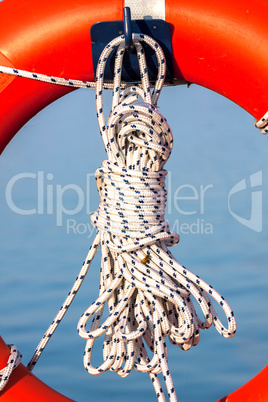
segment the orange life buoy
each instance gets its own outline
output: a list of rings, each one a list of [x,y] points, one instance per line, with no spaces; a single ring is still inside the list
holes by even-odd
[[[259,120],[267,111],[266,92],[268,85],[268,30],[265,17],[268,10],[268,3],[261,0],[239,0],[235,2],[228,0],[221,1],[209,0],[205,2],[198,0],[166,0],[166,21],[170,24],[172,37],[174,75],[176,79],[204,86],[223,95],[241,106]],[[0,65],[61,77],[69,77],[75,79],[93,81],[94,79],[90,40],[90,28],[95,22],[122,19],[123,0],[102,0],[101,5],[95,0],[53,0],[43,2],[6,0],[0,3]],[[39,111],[52,102],[73,89],[50,84],[27,80],[2,74],[0,78],[0,153],[24,124]],[[31,400],[71,401],[45,385],[21,364],[13,373],[6,387],[0,395],[2,401]],[[220,401],[249,401],[268,400],[268,392],[266,384],[268,373],[268,365],[264,370],[244,386],[230,395]],[[6,365],[9,349],[0,337],[0,369]]]
[[[266,90],[268,83],[267,71],[268,65],[268,40],[266,19],[262,17],[267,14],[268,4],[262,0],[215,1],[211,0],[204,2],[197,0],[166,0],[166,21],[170,24],[172,36],[174,75],[177,79],[198,84],[217,92],[237,103],[259,120],[267,111]],[[70,0],[46,1],[38,4],[31,0],[20,2],[16,0],[6,0],[0,3],[0,65],[8,66],[56,76],[94,81],[91,50],[90,31],[92,24],[101,21],[122,19],[123,0],[102,0],[101,8],[96,0],[81,0],[74,2]],[[0,153],[15,134],[30,118],[47,105],[72,89],[1,75],[0,80],[1,125],[0,130]]]

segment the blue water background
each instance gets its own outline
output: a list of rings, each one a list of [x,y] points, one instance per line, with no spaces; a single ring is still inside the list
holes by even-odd
[[[178,261],[210,283],[228,300],[234,310],[238,324],[237,335],[228,341],[217,333],[214,327],[207,331],[202,331],[200,344],[186,353],[169,344],[169,361],[179,400],[186,402],[213,401],[229,393],[247,381],[267,364],[268,346],[267,338],[268,328],[267,306],[268,298],[267,243],[268,168],[267,164],[268,142],[255,128],[252,116],[230,101],[208,90],[193,85],[189,87],[165,88],[160,98],[160,110],[168,120],[174,135],[174,148],[167,166],[169,173],[169,198],[166,217],[174,229],[181,229],[181,242],[171,250]],[[89,213],[98,207],[98,197],[92,175],[105,157],[95,117],[94,91],[78,90],[49,106],[26,124],[8,146],[0,158],[0,243],[1,247],[0,266],[0,310],[1,334],[7,343],[15,343],[23,354],[23,363],[27,364],[37,344],[56,313],[74,281],[93,238],[92,229],[88,229]],[[97,296],[99,283],[99,256],[94,262],[83,285],[74,302],[34,370],[36,375],[55,389],[78,401],[156,401],[149,375],[133,372],[125,380],[110,372],[94,377],[87,374],[83,367],[82,359],[85,342],[78,336],[76,328],[79,317]],[[248,187],[231,198],[231,211],[249,220],[251,212],[251,192],[249,176],[262,171],[262,185],[255,189],[262,192],[263,210],[253,211],[257,220],[262,215],[263,229],[258,232],[242,225],[228,211],[228,194],[235,184],[244,179]],[[56,201],[57,191],[70,184],[80,188],[85,197],[85,205],[79,213],[63,214],[61,223]],[[28,215],[15,213],[4,194],[16,174],[22,175],[12,188],[13,205],[24,211],[39,207],[39,213]],[[64,194],[62,203],[66,209],[75,209],[79,196],[71,189]],[[101,344],[97,343],[94,364],[100,362]],[[200,200],[200,186],[209,186],[204,196],[203,207]],[[177,198],[181,195],[193,197],[188,201]],[[39,196],[37,189],[37,172],[39,172]],[[46,196],[52,199],[47,210]]]

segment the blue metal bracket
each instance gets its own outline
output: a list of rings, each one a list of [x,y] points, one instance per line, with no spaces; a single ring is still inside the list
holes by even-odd
[[[140,78],[139,67],[135,49],[132,45],[132,32],[145,34],[155,39],[163,49],[167,64],[166,81],[173,81],[172,52],[172,48],[170,30],[169,24],[165,21],[160,19],[155,19],[131,20],[130,9],[125,6],[124,13],[124,21],[113,21],[101,22],[94,24],[91,28],[91,37],[92,53],[94,72],[95,76],[98,61],[102,51],[109,42],[116,37],[124,34],[126,42],[127,50],[124,57],[122,72],[122,81],[129,82],[140,82]],[[147,62],[150,81],[153,82],[156,80],[158,68],[156,56],[152,50],[148,45],[144,44],[144,48]],[[105,82],[113,81],[114,67],[115,50],[113,51],[107,62],[104,77]]]

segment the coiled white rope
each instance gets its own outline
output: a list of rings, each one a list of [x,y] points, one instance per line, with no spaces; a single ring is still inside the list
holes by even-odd
[[[185,350],[198,343],[200,334],[198,329],[208,329],[213,322],[218,331],[225,337],[232,337],[237,329],[233,312],[222,296],[198,277],[179,264],[166,248],[179,242],[178,235],[170,232],[164,217],[166,195],[164,180],[166,173],[163,168],[171,152],[173,140],[171,131],[165,119],[157,110],[156,105],[165,75],[165,62],[163,53],[157,43],[149,37],[135,34],[133,39],[136,47],[140,67],[143,90],[138,92],[136,88],[129,88],[120,92],[120,82],[122,61],[124,54],[124,38],[117,38],[108,45],[100,59],[97,72],[96,102],[99,125],[108,158],[96,173],[97,184],[100,196],[99,208],[91,217],[91,221],[99,230],[102,257],[101,266],[101,278],[99,298],[85,311],[78,323],[78,333],[87,340],[84,358],[84,365],[90,374],[99,374],[108,369],[115,371],[121,376],[127,376],[132,369],[150,373],[159,402],[165,399],[157,374],[162,372],[167,388],[170,401],[177,401],[173,382],[168,365],[168,354],[164,338],[169,335],[170,341]],[[113,105],[107,124],[104,117],[102,97],[102,87],[105,64],[111,51],[115,46],[119,46],[116,54]],[[150,91],[146,63],[142,46],[143,40],[155,50],[159,65],[158,77],[152,96]],[[103,364],[96,368],[91,365],[91,355],[95,339],[105,333],[103,348]],[[226,314],[228,325],[227,330],[221,323],[212,305],[208,295],[214,298],[221,306]],[[204,315],[204,321],[198,318],[191,297],[196,299]],[[108,305],[109,317],[100,324],[106,301]],[[152,357],[148,356],[145,343],[152,352]],[[137,91],[144,103],[138,102]],[[89,329],[86,324],[93,318]]]
[[[220,334],[227,338],[232,337],[237,329],[233,312],[228,304],[220,294],[200,278],[178,263],[167,248],[179,242],[179,236],[171,232],[164,218],[166,197],[165,182],[166,172],[163,168],[171,152],[173,140],[170,128],[164,117],[160,114],[156,106],[165,77],[165,60],[162,50],[154,40],[145,35],[133,34],[133,39],[136,49],[140,67],[142,87],[132,86],[122,89],[121,82],[121,71],[125,48],[124,37],[118,37],[108,44],[100,57],[96,77],[96,104],[98,121],[108,160],[103,162],[102,167],[96,171],[97,186],[100,196],[99,208],[91,217],[91,222],[98,228],[98,232],[89,251],[81,270],[63,305],[39,344],[28,366],[30,370],[34,367],[44,348],[66,312],[80,287],[99,246],[101,250],[101,271],[99,297],[82,315],[78,324],[79,335],[86,340],[84,359],[85,368],[89,373],[97,375],[109,369],[116,372],[123,377],[128,376],[132,369],[148,373],[154,386],[158,401],[165,402],[165,397],[158,375],[161,371],[165,381],[170,401],[177,401],[175,389],[168,365],[168,353],[165,337],[185,351],[198,344],[200,337],[200,329],[208,329],[213,323]],[[116,48],[112,109],[107,124],[105,120],[102,97],[105,64],[110,54]],[[157,56],[159,66],[158,74],[153,93],[151,93],[144,51],[141,44],[143,41],[153,48]],[[91,357],[95,339],[104,334],[103,351],[103,363],[98,367],[92,367]],[[211,302],[211,297],[221,306],[227,318],[228,328],[221,323]],[[204,316],[203,320],[198,317],[192,298],[196,300]],[[108,307],[108,317],[101,322],[106,302]]]
[[[6,367],[1,370],[0,371],[0,392],[3,390],[7,383],[12,373],[19,364],[21,362],[22,356],[18,350],[15,345],[8,345],[10,349],[10,353]]]
[[[177,401],[175,389],[168,365],[168,355],[167,346],[164,338],[168,336],[171,342],[186,350],[200,341],[200,329],[208,329],[213,323],[218,331],[225,337],[232,337],[237,329],[233,312],[222,296],[209,285],[177,262],[168,249],[179,241],[178,235],[170,232],[168,224],[164,221],[164,214],[166,198],[165,181],[166,172],[163,168],[171,152],[173,140],[171,131],[165,119],[158,111],[156,105],[165,77],[165,60],[161,48],[153,39],[143,35],[134,34],[133,38],[141,71],[142,88],[133,86],[121,89],[121,68],[125,50],[124,37],[115,38],[104,50],[99,61],[96,80],[96,107],[100,130],[108,158],[96,172],[96,178],[100,199],[99,209],[91,216],[91,222],[99,229],[74,285],[56,317],[42,339],[28,367],[30,371],[36,363],[45,346],[73,300],[85,276],[99,245],[101,249],[101,271],[99,297],[82,315],[78,324],[79,335],[86,340],[84,359],[85,368],[89,373],[97,375],[109,369],[124,377],[134,369],[149,374],[159,401],[166,401],[157,373],[163,373],[170,401]],[[110,54],[116,47],[116,53],[112,109],[107,124],[105,120],[102,97],[105,64]],[[159,67],[158,76],[153,93],[151,94],[143,48],[140,43],[144,41],[156,51]],[[98,367],[92,367],[91,358],[95,339],[104,334],[103,351],[103,363]],[[214,298],[224,311],[227,318],[228,328],[224,327],[217,315],[210,298]],[[195,298],[204,316],[203,321],[198,317],[191,297]],[[101,323],[106,301],[108,306],[108,317]],[[90,318],[91,324],[87,330]],[[139,103],[139,96],[143,101]]]

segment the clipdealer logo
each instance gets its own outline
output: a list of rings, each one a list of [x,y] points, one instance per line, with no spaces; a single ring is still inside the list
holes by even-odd
[[[77,221],[77,215],[83,211],[89,216],[96,207],[97,196],[94,173],[87,173],[83,187],[73,183],[63,185],[57,184],[53,174],[39,171],[37,173],[29,172],[19,173],[10,178],[6,186],[5,196],[7,205],[12,212],[21,215],[54,215],[56,226],[61,227],[66,225],[66,233],[92,236],[95,231],[88,218],[87,223]],[[166,206],[166,221],[169,222],[169,216],[176,212],[177,218],[170,225],[171,230],[180,234],[202,234],[209,235],[213,234],[213,224],[207,220],[208,199],[214,189],[213,184],[195,186],[190,184],[182,184],[174,188],[174,182],[172,178],[172,172],[169,171],[166,182],[166,188],[168,195]],[[262,189],[262,170],[250,175],[249,180],[245,178],[234,185],[228,193],[227,200],[228,211],[235,220],[242,225],[257,232],[262,232]],[[19,195],[21,188],[29,188],[32,196],[27,202],[27,206],[22,206]],[[245,202],[250,200],[250,218],[245,217],[240,213],[242,204],[249,205]],[[239,197],[240,203],[237,211],[237,197]]]
[[[262,214],[263,196],[261,188],[262,184],[262,170],[250,175],[248,185],[245,178],[235,184],[229,192],[228,197],[228,209],[230,213],[234,218],[238,222],[242,225],[256,232],[262,232]],[[246,218],[234,212],[231,207],[231,199],[242,192],[242,195],[244,195],[244,198],[248,196],[246,193],[250,188],[250,217]]]
[[[86,176],[86,182],[85,189],[81,188],[78,184],[70,183],[64,185],[52,183],[54,176],[51,172],[46,174],[42,171],[38,171],[37,173],[25,172],[14,175],[7,183],[5,194],[6,202],[9,208],[15,213],[21,215],[56,215],[56,226],[63,226],[63,219],[65,215],[69,216],[73,216],[81,212],[86,206],[86,212],[90,214],[90,213],[94,212],[90,210],[90,195],[91,181],[94,181],[95,173],[88,173]],[[17,186],[22,186],[25,184],[25,180],[30,180],[35,189],[36,205],[33,205],[33,208],[23,208],[18,205],[17,192]],[[64,200],[69,196],[76,199],[76,205],[72,208],[68,208]]]
[[[66,230],[67,234],[75,234],[92,236],[95,230],[88,218],[87,223],[78,221],[78,214],[83,211],[88,215],[94,212],[96,207],[97,195],[95,180],[95,173],[88,173],[82,186],[73,183],[69,183],[64,185],[56,183],[56,179],[52,173],[46,173],[42,171],[35,172],[27,172],[19,173],[10,178],[6,186],[5,196],[7,205],[11,211],[17,214],[26,216],[35,215],[55,215],[56,226],[61,227],[66,225]],[[196,186],[189,184],[184,184],[174,187],[174,182],[172,179],[172,172],[169,172],[166,183],[166,190],[169,195],[166,204],[166,222],[170,221],[169,216],[173,214],[175,209],[177,217],[170,225],[171,230],[181,234],[213,234],[213,225],[205,220],[206,204],[208,195],[213,188],[213,184]],[[22,203],[20,196],[22,188],[27,188],[31,195],[31,199],[27,200],[27,204]],[[192,218],[189,223],[187,217]]]

